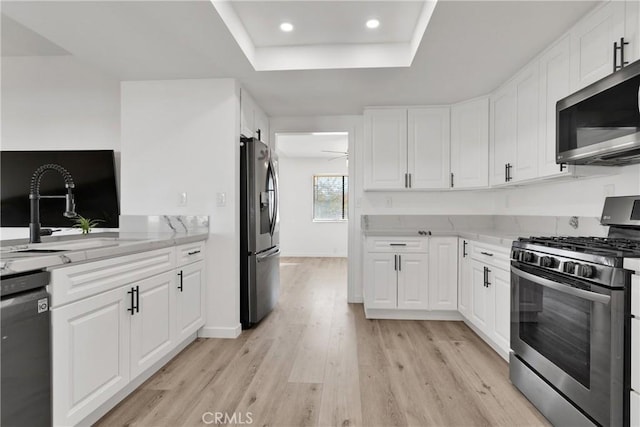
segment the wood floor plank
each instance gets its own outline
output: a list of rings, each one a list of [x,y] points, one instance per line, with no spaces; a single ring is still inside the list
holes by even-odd
[[[100,427],[123,426],[203,426],[202,416],[207,412],[225,414],[230,425],[246,425],[248,412],[252,414],[252,426],[381,426],[477,426],[548,425],[547,420],[509,383],[507,363],[462,322],[367,320],[361,304],[346,304],[347,259],[283,258],[281,270],[281,296],[273,312],[258,325],[246,331],[236,340],[214,339],[198,339],[97,423]]]

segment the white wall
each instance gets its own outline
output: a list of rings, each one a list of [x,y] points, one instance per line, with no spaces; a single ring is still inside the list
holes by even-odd
[[[143,215],[174,214],[210,215],[210,237],[207,243],[207,320],[203,336],[234,337],[240,333],[239,304],[239,98],[239,87],[234,79],[205,79],[197,80],[122,82],[122,214],[139,214]],[[226,194],[226,205],[216,206],[216,193]],[[187,192],[187,206],[178,206],[180,192]]]
[[[115,151],[116,163],[116,180],[119,187],[120,135],[120,81],[70,56],[42,56],[2,57],[1,100],[1,128],[0,149],[5,150],[54,150],[111,149]],[[27,224],[23,227],[5,227],[0,230],[1,239],[27,238],[29,234]]]
[[[120,151],[120,84],[118,80],[98,70],[83,63],[72,56],[38,56],[36,57],[2,57],[2,68],[1,95],[2,105],[1,120],[2,149],[7,150],[105,149]]]
[[[282,256],[321,257],[347,257],[348,222],[313,222],[313,175],[322,174],[335,174],[348,175],[348,169],[344,159],[329,160],[328,158],[294,158],[280,157],[279,166],[280,210],[281,225],[280,230],[280,243]]]

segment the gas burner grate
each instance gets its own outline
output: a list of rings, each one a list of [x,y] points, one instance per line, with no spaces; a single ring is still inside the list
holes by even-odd
[[[590,237],[574,237],[566,236],[536,237],[532,237],[526,238],[520,238],[520,242],[535,244],[553,248],[563,249],[571,251],[599,255],[605,255],[621,257],[640,256],[640,241],[636,240],[620,238]]]

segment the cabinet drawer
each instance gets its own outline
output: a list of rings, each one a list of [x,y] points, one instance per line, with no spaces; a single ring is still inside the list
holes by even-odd
[[[470,242],[470,253],[472,258],[483,263],[501,268],[508,271],[510,269],[509,262],[510,258],[509,255],[510,251],[506,248],[482,243],[476,242]]]
[[[370,252],[383,252],[406,253],[413,252],[424,253],[428,252],[428,238],[410,238],[404,237],[392,238],[386,237],[384,238],[367,238],[366,242],[367,250]]]
[[[640,275],[632,275],[631,296],[631,313],[636,317],[640,318]]]
[[[632,333],[631,344],[632,347],[631,352],[631,388],[635,390],[640,393],[640,319],[634,318],[631,322]]]
[[[181,245],[176,247],[176,265],[179,267],[185,265],[204,259],[205,245],[206,241],[198,241],[200,242],[195,242]]]
[[[66,267],[52,270],[51,275],[51,282],[49,286],[52,307],[56,307],[137,281],[175,268],[175,252],[173,247],[169,247],[152,251],[144,252]]]

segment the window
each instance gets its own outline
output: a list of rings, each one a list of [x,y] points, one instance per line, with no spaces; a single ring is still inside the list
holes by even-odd
[[[348,216],[348,176],[340,175],[315,175],[313,178],[314,193],[313,218],[314,221],[340,221],[347,220]]]

